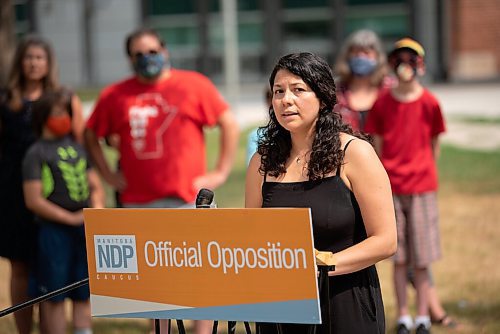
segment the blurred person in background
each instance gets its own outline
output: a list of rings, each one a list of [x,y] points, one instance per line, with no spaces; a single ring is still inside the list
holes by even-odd
[[[337,105],[336,107],[341,114],[344,122],[350,124],[355,131],[363,131],[367,115],[382,90],[387,89],[390,84],[390,79],[386,76],[387,72],[387,64],[386,55],[384,51],[380,40],[376,33],[370,30],[359,30],[350,34],[342,46],[335,65],[335,71],[338,75],[337,82]]]
[[[379,94],[391,88],[397,83],[394,78],[389,76],[386,56],[379,38],[375,32],[363,29],[353,32],[346,40],[342,47],[335,66],[338,75],[337,82],[337,107],[342,116],[344,121],[348,123],[357,131],[363,131],[366,118]],[[429,267],[430,285],[428,296],[429,312],[433,323],[451,328],[457,327],[458,323],[447,314],[442,305],[432,278],[432,274]],[[412,270],[409,274],[410,281],[414,283]]]
[[[247,137],[246,158],[247,166],[250,161],[250,160],[253,155],[257,150],[258,141],[259,137],[259,127],[257,127],[250,132]],[[264,98],[265,104],[268,110],[272,107],[272,92],[268,86],[266,85],[265,89],[264,90]]]
[[[18,304],[28,299],[28,285],[30,270],[34,256],[34,248],[36,237],[36,229],[31,212],[26,208],[23,195],[22,180],[22,161],[27,150],[35,140],[32,123],[32,103],[38,99],[44,92],[53,91],[59,87],[56,62],[52,48],[46,40],[36,36],[27,36],[18,43],[8,78],[7,87],[0,92],[0,250],[0,256],[9,259],[11,267],[10,292],[12,305]],[[74,115],[72,121],[72,132],[76,139],[81,142],[84,124],[81,103],[76,95],[72,95],[71,102]],[[29,333],[32,327],[32,308],[28,307],[13,313],[18,333],[25,334]]]
[[[441,257],[437,200],[438,178],[436,162],[439,154],[438,136],[445,131],[445,124],[438,100],[419,82],[418,77],[425,73],[424,59],[425,51],[419,43],[409,38],[405,38],[396,42],[389,56],[389,63],[396,76],[398,81],[396,86],[380,94],[368,116],[365,129],[369,133],[373,135],[375,148],[390,177],[395,206],[398,231],[398,249],[394,257],[394,281],[398,307],[397,334],[407,334],[415,326],[417,334],[430,333],[431,321],[429,314],[430,265]],[[417,302],[417,315],[414,322],[410,314],[407,299],[408,268],[413,271]]]
[[[450,329],[462,330],[462,324],[456,320],[451,316],[447,313],[442,304],[437,291],[436,284],[434,281],[433,275],[430,267],[428,268],[429,278],[429,287],[427,296],[428,300],[429,308],[430,323]],[[414,274],[412,268],[409,268],[408,279],[415,288],[415,281]]]
[[[71,135],[71,93],[62,89],[52,92],[45,92],[33,105],[33,119],[35,133],[38,138],[28,150],[23,161],[23,184],[25,201],[28,208],[33,211],[38,227],[38,233],[36,255],[36,266],[33,270],[36,284],[36,294],[40,295],[63,288],[68,285],[88,278],[83,212],[83,208],[89,207],[100,208],[104,207],[104,192],[97,174],[88,163],[85,150]],[[42,333],[59,334],[66,334],[66,318],[64,301],[68,296],[72,301],[74,334],[92,334],[89,296],[89,287],[86,285],[59,295],[41,303],[40,308]]]
[[[174,69],[170,67],[169,54],[161,37],[152,29],[138,29],[128,36],[125,44],[127,56],[134,71],[134,75],[110,86],[103,90],[87,123],[85,139],[88,150],[104,180],[120,192],[120,200],[123,207],[136,208],[152,207],[163,208],[193,207],[198,190],[202,188],[215,189],[225,182],[231,170],[236,151],[239,131],[236,121],[227,104],[208,78],[197,72]],[[220,145],[218,159],[214,170],[207,172],[205,143],[203,128],[217,126],[220,130]],[[120,172],[112,172],[104,156],[98,139],[117,134],[119,138]],[[211,333],[211,321],[195,321],[195,333]],[[167,323],[162,320],[162,328]]]

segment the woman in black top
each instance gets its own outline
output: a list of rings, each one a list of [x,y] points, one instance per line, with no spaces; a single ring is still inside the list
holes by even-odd
[[[371,145],[360,138],[354,136],[350,127],[342,123],[340,115],[332,111],[336,101],[333,75],[327,63],[321,58],[310,53],[286,55],[279,60],[270,76],[270,86],[273,92],[272,105],[269,111],[270,119],[268,125],[262,128],[257,152],[252,158],[247,171],[245,207],[310,207],[312,212],[313,229],[315,249],[334,252],[338,262],[334,271],[329,273],[330,294],[328,300],[321,300],[322,312],[329,308],[330,328],[320,324],[318,333],[385,333],[385,323],[383,306],[375,263],[395,253],[397,243],[395,219],[390,184],[386,173]],[[280,324],[283,333],[307,333],[307,326]],[[273,324],[257,324],[259,333],[277,333],[277,326]]]
[[[28,280],[35,242],[36,229],[31,212],[25,207],[22,185],[22,173],[21,164],[27,150],[33,143],[35,139],[32,122],[32,103],[38,99],[44,92],[53,91],[59,87],[54,55],[51,47],[48,42],[37,36],[27,36],[18,44],[9,75],[6,89],[0,91],[0,256],[9,259],[11,266],[11,300],[13,305],[20,303],[28,299]],[[77,96],[73,94],[71,102],[73,111],[72,128],[73,134],[77,140],[81,142],[84,124],[81,103]],[[19,334],[30,333],[32,325],[32,309],[28,307],[14,313],[15,320]]]

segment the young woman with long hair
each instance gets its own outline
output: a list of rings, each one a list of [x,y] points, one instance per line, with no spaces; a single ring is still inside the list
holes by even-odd
[[[28,285],[30,266],[33,256],[36,229],[32,215],[26,208],[23,197],[21,164],[25,154],[35,139],[32,123],[32,103],[38,99],[44,92],[56,90],[60,86],[57,75],[57,67],[52,48],[48,42],[38,36],[27,36],[18,44],[8,78],[7,87],[0,92],[0,249],[0,256],[7,258],[11,266],[10,292],[12,304],[17,304],[28,299]],[[81,142],[84,124],[81,103],[77,96],[73,94],[71,103],[74,111],[72,126],[74,137]],[[30,332],[32,325],[32,308],[26,308],[15,313],[14,317],[19,333],[24,334]]]

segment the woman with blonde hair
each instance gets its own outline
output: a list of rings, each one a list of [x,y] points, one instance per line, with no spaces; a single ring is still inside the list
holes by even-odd
[[[0,241],[0,255],[10,261],[11,269],[10,291],[12,304],[18,304],[28,299],[28,283],[33,257],[36,233],[36,229],[32,215],[25,206],[23,195],[21,166],[24,155],[35,139],[32,123],[32,103],[38,99],[43,93],[56,90],[60,86],[57,76],[57,67],[52,49],[48,42],[38,36],[27,36],[18,44],[8,78],[7,87],[0,91]],[[74,115],[72,123],[72,132],[75,138],[81,142],[84,124],[81,103],[77,96],[73,94],[71,100]],[[32,325],[32,308],[26,308],[15,313],[14,316],[18,332],[22,334],[30,332]]]
[[[338,75],[337,82],[337,111],[341,113],[343,120],[351,125],[354,130],[359,131],[363,131],[364,124],[368,113],[378,96],[381,89],[387,88],[390,84],[386,78],[387,70],[387,59],[380,40],[376,33],[370,30],[363,29],[353,32],[346,40],[342,46],[336,61],[335,71]]]

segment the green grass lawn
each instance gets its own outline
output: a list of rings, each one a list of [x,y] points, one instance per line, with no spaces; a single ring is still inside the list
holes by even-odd
[[[447,145],[443,145],[438,165],[440,178],[440,205],[443,246],[445,258],[433,267],[435,277],[445,309],[466,326],[463,333],[500,333],[500,270],[488,270],[493,262],[492,257],[496,254],[500,227],[492,224],[499,221],[500,209],[492,205],[496,198],[500,199],[500,151],[488,152],[462,149]],[[223,208],[244,206],[244,192],[246,165],[246,140],[249,129],[241,134],[235,165],[226,183],[214,191],[218,206]],[[378,265],[384,294],[388,332],[394,327],[395,317],[395,304],[393,292],[390,261],[387,260]],[[96,323],[96,333],[142,333],[149,328],[149,322],[99,319]],[[216,161],[219,136],[217,130],[208,130],[207,135],[207,157],[209,167],[213,167]],[[448,330],[435,327],[433,333],[448,333]],[[476,256],[486,256],[484,262],[476,261]],[[464,262],[475,263],[464,270]],[[238,333],[244,333],[241,325]]]
[[[452,121],[456,121],[464,123],[473,124],[500,124],[500,117],[477,116],[476,116],[451,116],[449,120]]]
[[[459,191],[463,193],[486,194],[500,192],[500,151],[479,151],[459,148],[448,145],[443,145],[438,163],[440,182],[440,191],[444,193]],[[241,132],[235,164],[227,182],[215,191],[216,200],[219,207],[244,207],[244,191],[246,168],[246,139],[250,130]],[[218,153],[218,147],[219,135],[218,130],[207,130],[206,135],[207,157],[209,169],[214,167]],[[108,149],[106,155],[110,161],[115,161],[117,156],[115,152]],[[112,203],[114,199],[110,197],[107,203]]]
[[[465,149],[461,149],[447,145],[442,147],[441,155],[438,162],[441,190],[444,192],[453,191],[466,192],[480,194],[496,193],[500,192],[500,151],[477,151]]]
[[[458,148],[448,145],[443,145],[438,165],[440,180],[439,203],[441,210],[441,223],[444,258],[435,265],[435,278],[441,298],[446,310],[462,322],[462,333],[500,333],[500,271],[492,269],[500,240],[500,211],[497,200],[500,200],[500,151],[477,151]],[[241,137],[237,160],[232,173],[225,185],[215,191],[219,207],[242,207],[244,202],[244,180],[246,165],[245,156],[246,131]],[[384,290],[384,300],[386,305],[387,331],[391,331],[395,323],[395,304],[393,292],[390,261],[386,260],[379,267]],[[208,157],[212,164],[216,155],[217,132],[208,132]],[[450,333],[447,329],[435,327],[433,333]],[[414,300],[410,291],[410,301]],[[485,257],[479,261],[477,257]]]
[[[248,130],[241,133],[236,159],[233,169],[226,183],[219,188],[215,190],[216,201],[219,207],[244,207],[244,193],[246,169],[246,139],[249,132]],[[218,154],[218,146],[219,134],[217,130],[211,130],[207,132],[207,156],[209,168],[215,166],[216,159]]]
[[[83,102],[88,102],[93,101],[97,99],[102,89],[102,87],[93,87],[89,88],[81,88],[76,91],[76,93]]]
[[[451,146],[443,146],[439,161],[440,187],[439,197],[442,241],[444,258],[433,266],[433,272],[440,296],[447,311],[466,326],[460,333],[500,333],[500,269],[498,269],[498,247],[500,236],[500,151],[486,152],[461,149]],[[243,207],[244,200],[245,156],[247,130],[241,136],[236,162],[233,171],[225,184],[214,192],[219,207]],[[94,319],[94,330],[95,334],[106,333],[123,333],[127,334],[146,333],[150,330],[150,323],[144,320]],[[391,332],[395,322],[395,305],[391,273],[391,265],[388,259],[378,265],[386,310],[387,332]],[[207,142],[209,166],[214,166],[217,154],[218,131],[211,130],[207,132]],[[0,319],[0,333],[14,333],[12,317]],[[0,281],[7,282],[5,263],[0,271]],[[447,330],[435,327],[433,333],[451,333]],[[5,282],[2,294],[6,300],[7,286]],[[220,326],[220,332],[225,332],[225,323]],[[243,327],[240,323],[238,332],[243,333]],[[109,190],[109,203],[113,201]],[[410,293],[410,301],[414,301],[414,296]],[[111,159],[115,159],[112,153],[108,153]]]
[[[438,163],[440,182],[440,191],[446,193],[452,191],[479,194],[497,193],[500,192],[500,151],[478,151],[459,148],[444,144],[441,148],[441,154]],[[237,158],[232,172],[228,180],[225,184],[215,191],[219,207],[242,207],[244,204],[244,187],[246,168],[246,140],[249,129],[241,134]],[[207,155],[209,162],[209,166],[214,166],[217,153],[218,132],[214,130],[207,132]]]

